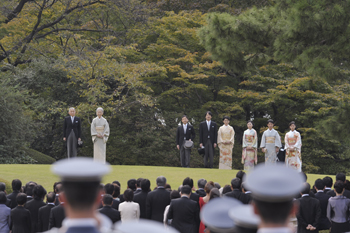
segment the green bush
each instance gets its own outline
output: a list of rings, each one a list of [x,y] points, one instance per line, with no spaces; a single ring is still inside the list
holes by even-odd
[[[6,187],[6,189],[5,189],[7,194],[13,193],[12,192],[12,187],[11,182],[8,181],[4,179],[0,178],[0,182],[1,182],[5,183]]]
[[[26,154],[35,160],[36,160],[36,164],[51,164],[55,162],[56,161],[55,159],[40,152],[32,149],[26,149]]]

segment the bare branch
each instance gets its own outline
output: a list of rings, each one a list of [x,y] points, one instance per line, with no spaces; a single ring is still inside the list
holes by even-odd
[[[61,28],[57,28],[59,29],[55,29],[48,32],[47,33],[35,36],[35,38],[33,39],[38,39],[43,38],[50,34],[61,31],[69,31],[78,32],[82,31],[91,32],[115,32],[115,31],[107,29],[103,30],[86,29],[77,29]]]
[[[8,23],[18,15],[22,10],[25,4],[31,0],[21,0],[17,6],[12,12],[8,14],[5,21],[3,22]]]

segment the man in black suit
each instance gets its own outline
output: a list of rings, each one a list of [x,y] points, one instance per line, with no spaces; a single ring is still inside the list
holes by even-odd
[[[244,194],[242,198],[241,199],[244,205],[245,204],[250,204],[252,201],[253,200],[251,195],[251,191],[249,190],[248,189],[245,184],[244,181],[241,185],[242,193]]]
[[[66,216],[65,211],[63,205],[64,203],[61,202],[61,199],[60,201],[61,203],[53,208],[51,210],[49,218],[49,229],[54,228],[61,228],[63,220],[64,220]],[[61,195],[64,193],[62,191],[60,195]],[[61,196],[59,198],[60,200]]]
[[[193,181],[194,180],[189,177],[188,177],[183,180],[183,184],[181,185],[185,186],[183,185],[187,185],[191,187],[190,199],[194,201],[199,205],[199,194],[195,193],[192,192],[194,186]]]
[[[69,110],[69,115],[71,116],[66,117],[64,121],[64,127],[63,132],[64,136],[63,140],[67,142],[67,154],[68,158],[77,156],[77,147],[78,143],[81,139],[81,122],[80,118],[75,116],[76,111],[72,106]]]
[[[11,213],[10,230],[12,230],[12,233],[30,233],[32,232],[31,221],[31,216],[30,211],[24,208],[24,206],[27,200],[27,196],[23,193],[19,193],[16,198],[17,205],[18,206],[11,210]]]
[[[164,187],[166,183],[166,178],[163,176],[161,176],[156,179],[157,187],[157,189],[148,193],[146,201],[146,215],[147,219],[149,219],[157,221],[163,223],[164,211],[166,207],[166,206],[170,204],[170,192],[165,189]]]
[[[171,226],[178,230],[181,233],[197,233],[199,230],[198,226],[199,218],[199,207],[197,203],[190,199],[190,196],[192,192],[191,186],[185,185],[181,189],[181,198],[175,199],[172,200],[170,205],[169,210],[167,217],[168,219],[172,219]]]
[[[199,179],[197,183],[198,190],[197,188],[196,192],[200,197],[204,197],[206,196],[206,192],[205,192],[204,188],[207,182],[206,180],[202,178],[203,179]]]
[[[136,182],[136,189],[134,193],[134,195],[135,195],[141,192],[142,191],[141,187],[141,183],[143,179],[144,178],[138,178]]]
[[[28,194],[27,195],[27,202],[28,202],[34,199],[33,197],[33,193],[34,187],[38,184],[32,181],[28,181],[30,182],[27,182],[24,188],[24,193]]]
[[[327,217],[327,211],[328,201],[330,197],[329,195],[324,192],[325,186],[325,185],[322,179],[317,179],[314,186],[317,192],[315,195],[315,198],[319,200],[320,204],[321,212],[321,216],[319,221],[318,230],[329,230],[331,226],[331,224]]]
[[[346,177],[347,176],[343,173],[338,173],[336,176],[336,181],[343,181],[341,182],[345,183]],[[344,189],[343,196],[344,196],[350,199],[350,191],[346,189]],[[336,195],[335,191],[333,190],[330,191],[326,193],[332,197],[335,197]]]
[[[137,180],[135,179],[131,179],[127,181],[128,190],[129,189],[131,189],[134,193],[136,190],[136,184]]]
[[[141,182],[140,187],[141,185],[141,192],[140,192],[135,195],[133,200],[134,202],[139,204],[140,208],[140,217],[141,219],[145,219],[147,218],[146,213],[146,203],[147,197],[150,187],[150,181],[147,179],[143,179]]]
[[[212,115],[213,114],[209,111],[205,114],[206,121],[201,122],[199,128],[199,135],[200,133],[199,139],[200,147],[205,147],[204,163],[204,167],[207,168],[211,168],[213,167],[213,163],[214,149],[216,148],[217,144],[217,131],[218,133],[217,124],[213,121],[211,121]],[[208,158],[209,160],[209,165],[208,162]]]
[[[182,115],[182,125],[178,126],[176,138],[177,148],[180,152],[180,158],[181,166],[184,167],[188,167],[190,166],[190,162],[191,148],[186,150],[185,146],[185,142],[188,141],[193,141],[195,137],[195,131],[192,125],[189,125],[188,122],[189,121],[186,115]]]
[[[120,213],[119,211],[113,208],[112,207],[113,197],[111,196],[113,195],[105,194],[102,199],[103,207],[99,209],[99,212],[102,214],[106,215],[113,223],[113,224],[118,221],[121,220]]]
[[[113,198],[113,196],[115,192],[115,186],[113,184],[107,183],[108,184],[104,185],[104,190],[105,194],[111,195]],[[120,209],[119,208],[120,201],[119,200],[113,199],[111,207],[115,209],[116,210]],[[100,208],[104,207],[103,206],[102,199],[101,202]]]
[[[22,187],[22,183],[19,179],[15,179],[13,180],[12,181],[12,188],[13,192],[11,194],[7,195],[7,198],[11,200],[11,205],[9,207],[12,209],[16,207],[17,205],[17,203],[16,198],[20,191]]]
[[[248,197],[243,196],[245,195],[241,190],[241,180],[239,178],[235,178],[231,180],[231,187],[232,191],[225,194],[225,196],[229,197],[234,198],[242,202],[243,203],[246,201],[244,200]]]
[[[297,232],[300,233],[308,233],[313,232],[317,233],[319,232],[318,227],[319,220],[321,215],[321,211],[320,204],[318,200],[309,196],[310,190],[310,186],[308,183],[304,183],[304,188],[301,193],[302,197],[298,199],[299,203],[299,210],[297,214],[296,215],[298,223],[298,228]]]
[[[325,189],[324,191],[327,195],[332,189],[333,183],[333,179],[331,177],[327,176],[323,178],[323,181],[325,185]]]
[[[38,222],[37,231],[39,232],[43,232],[49,230],[49,220],[51,209],[55,207],[56,194],[54,192],[50,192],[46,195],[46,199],[48,203],[44,206],[40,208],[39,207],[38,218]]]
[[[40,208],[46,205],[43,201],[44,198],[47,192],[46,191],[41,185],[36,185],[33,190],[33,193],[34,199],[26,203],[25,208],[29,210],[31,214],[31,222],[32,232],[38,232],[38,228],[37,226],[38,220],[38,216],[39,208]]]

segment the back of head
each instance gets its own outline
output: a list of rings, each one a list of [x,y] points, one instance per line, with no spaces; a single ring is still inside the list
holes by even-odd
[[[219,183],[215,182],[214,185],[218,190],[219,188],[220,190],[221,186]]]
[[[309,194],[310,192],[310,184],[306,182],[305,181],[303,188],[301,192],[303,194]]]
[[[0,182],[0,191],[5,192],[6,188],[6,184],[2,182]]]
[[[343,182],[339,180],[335,182],[334,186],[334,190],[337,194],[341,194],[343,192],[344,188],[344,182]]]
[[[243,171],[241,170],[237,172],[236,177],[237,178],[238,178],[242,181],[246,173]]]
[[[6,204],[7,200],[7,198],[5,192],[1,191],[0,192],[0,204]]]
[[[222,194],[227,194],[225,193],[231,192],[231,186],[229,185],[225,185],[223,189]]]
[[[40,185],[36,185],[35,187],[34,185],[33,192],[34,199],[39,200],[45,199],[44,198],[47,193],[47,192],[44,188],[44,187]]]
[[[120,189],[119,185],[118,185],[115,183],[113,183],[114,189],[113,196],[112,194],[113,198],[118,198],[120,194]]]
[[[12,180],[12,190],[15,191],[20,191],[22,187],[22,183],[19,179],[16,179]]]
[[[115,188],[113,184],[107,183],[108,184],[104,185],[104,190],[105,194],[113,195],[114,191]]]
[[[183,185],[181,188],[181,194],[190,195],[191,193],[192,188],[188,185]]]
[[[138,178],[136,182],[136,184],[137,188],[141,188],[141,183],[143,179],[144,178]]]
[[[49,192],[46,197],[48,203],[54,203],[56,198],[56,194],[53,192]]]
[[[198,180],[197,184],[198,188],[200,188],[204,189],[205,186],[207,182],[205,179],[202,178]]]
[[[136,181],[137,183],[136,179],[131,179],[129,180],[128,180],[127,184],[128,188],[132,190],[133,191],[137,190],[136,189]]]
[[[232,189],[240,189],[241,185],[241,180],[239,178],[235,178],[231,180],[231,183]]]
[[[215,198],[219,198],[220,197],[220,193],[219,189],[216,188],[212,188],[209,195],[209,200],[211,200]]]
[[[172,199],[176,199],[181,197],[180,193],[176,190],[172,190],[170,193],[170,197],[171,201]]]
[[[132,202],[134,197],[134,195],[133,190],[129,189],[128,189],[124,191],[124,195],[123,196],[125,201],[128,202]]]
[[[193,187],[193,179],[189,178],[191,177],[186,177],[183,181],[183,185],[187,185],[191,187],[192,189]]]
[[[113,199],[112,195],[108,194],[105,194],[103,197],[103,204],[106,205],[112,205],[113,201]]]
[[[32,182],[28,182],[25,187],[25,192],[27,195],[28,196],[33,196],[33,192],[34,188],[36,185],[36,184]]]
[[[166,184],[164,187],[165,189],[171,191],[171,188],[170,184]]]
[[[62,183],[67,202],[68,202],[72,209],[79,210],[89,210],[94,204],[96,199],[99,192],[100,181],[81,181],[77,182],[69,181],[63,181]]]
[[[27,201],[27,195],[24,193],[19,193],[16,198],[16,201],[18,205],[24,205]]]
[[[120,188],[121,186],[121,185],[119,181],[113,181],[112,184],[117,184]]]
[[[259,215],[264,222],[264,223],[271,224],[285,224],[286,221],[289,216],[291,211],[293,207],[293,201],[291,200],[283,202],[267,202],[258,200],[254,200],[254,204],[256,207],[259,213]]]
[[[336,181],[340,181],[345,182],[346,178],[345,174],[343,173],[338,173],[336,176]]]
[[[324,185],[329,188],[331,188],[333,185],[333,179],[331,177],[327,176],[323,178]]]
[[[208,181],[210,182],[207,182],[204,188],[205,191],[208,195],[210,193],[211,189],[215,188],[215,185],[213,181]]]
[[[314,185],[317,190],[324,190],[325,186],[324,181],[322,179],[318,179],[315,181],[315,185]]]
[[[163,176],[159,176],[156,180],[157,186],[161,186],[164,187],[166,183],[166,178]]]
[[[141,187],[142,191],[147,192],[150,190],[150,184],[151,186],[150,181],[151,180],[145,179],[144,178],[141,182]]]

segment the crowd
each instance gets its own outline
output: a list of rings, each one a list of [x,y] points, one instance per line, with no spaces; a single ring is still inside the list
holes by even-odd
[[[228,232],[240,232],[236,229],[232,231],[221,231],[221,224],[223,229],[227,228],[227,224],[236,221],[228,219],[228,209],[236,205],[231,203],[227,200],[249,208],[254,208],[254,213],[246,217],[246,227],[250,220],[255,219],[260,215],[259,223],[255,223],[250,231],[239,231],[243,232],[256,232],[264,223],[275,224],[281,227],[287,224],[290,232],[317,232],[321,230],[329,230],[333,233],[350,231],[349,219],[350,215],[350,183],[342,173],[337,174],[335,182],[329,176],[316,180],[312,188],[307,182],[306,174],[294,172],[302,177],[301,182],[297,183],[298,177],[294,178],[286,172],[277,176],[270,169],[260,174],[257,168],[258,178],[253,178],[255,169],[245,180],[246,174],[242,171],[238,172],[229,185],[221,186],[217,183],[203,179],[199,179],[195,188],[193,179],[186,177],[180,187],[172,188],[164,176],[159,176],[156,180],[156,187],[151,191],[151,181],[145,178],[130,179],[124,192],[121,193],[121,184],[117,181],[105,184],[101,184],[99,179],[88,182],[84,180],[64,180],[54,183],[52,192],[47,192],[41,184],[31,181],[22,186],[22,182],[16,178],[12,182],[12,193],[6,195],[4,183],[0,183],[0,233],[30,233],[50,231],[70,226],[65,219],[68,215],[71,220],[76,215],[88,216],[90,210],[96,212],[89,217],[95,218],[99,225],[99,232],[108,232],[118,225],[135,220],[144,219],[155,221],[163,224],[165,230],[174,228],[181,233]],[[205,218],[215,211],[219,212],[226,211],[219,219],[214,221],[214,217]],[[280,229],[280,231],[258,231],[261,232],[288,232]],[[297,220],[293,228],[293,216]],[[91,186],[96,184],[96,192]],[[258,180],[265,176],[266,180]],[[245,214],[238,214],[238,218]]]

